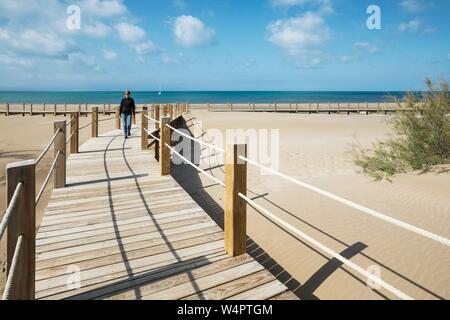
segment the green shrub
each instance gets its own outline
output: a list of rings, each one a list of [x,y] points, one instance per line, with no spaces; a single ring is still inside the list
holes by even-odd
[[[374,145],[372,150],[365,150],[358,147],[354,148],[355,159],[354,163],[362,169],[364,173],[378,180],[388,179],[400,173],[420,170],[424,172],[431,170],[435,166],[450,163],[450,111],[449,88],[446,82],[440,82],[440,90],[436,90],[431,80],[426,80],[428,91],[419,97],[412,93],[407,94],[404,102],[408,110],[394,117],[392,124],[394,132],[393,138],[383,142],[379,142]],[[399,107],[401,102],[397,101]]]

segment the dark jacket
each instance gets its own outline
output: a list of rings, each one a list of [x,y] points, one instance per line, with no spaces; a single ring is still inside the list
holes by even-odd
[[[135,104],[134,99],[130,98],[123,98],[120,105],[120,114],[131,115],[131,114],[135,115],[135,111],[136,107]]]

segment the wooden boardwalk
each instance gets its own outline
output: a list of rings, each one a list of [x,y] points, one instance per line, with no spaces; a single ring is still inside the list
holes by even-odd
[[[36,299],[43,299],[217,299],[296,299],[295,295],[259,263],[248,254],[235,258],[229,258],[224,252],[224,233],[172,177],[160,177],[159,165],[150,152],[140,151],[140,129],[135,127],[131,138],[125,141],[120,130],[109,132],[91,140],[80,147],[80,153],[69,157],[67,164],[67,188],[54,190],[36,239]]]

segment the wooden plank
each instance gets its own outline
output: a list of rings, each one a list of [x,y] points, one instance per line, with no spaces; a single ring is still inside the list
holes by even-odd
[[[117,263],[113,263],[109,265],[92,269],[82,271],[82,282],[95,279],[96,281],[100,281],[104,279],[104,277],[110,277],[120,272],[126,271],[133,275],[134,268],[147,267],[153,264],[164,261],[168,264],[171,264],[183,261],[187,257],[193,254],[200,254],[208,251],[221,249],[223,242],[222,240],[213,242],[179,250],[175,252],[162,253],[155,256],[140,258],[128,261],[128,263],[121,262]],[[36,290],[37,292],[46,290],[54,287],[65,286],[71,274],[64,274],[66,275],[53,277],[50,279],[36,281]]]
[[[134,274],[131,277],[126,273],[112,279],[108,279],[99,283],[90,284],[89,281],[85,282],[82,288],[78,289],[74,292],[66,291],[48,296],[44,299],[61,299],[76,300],[99,299],[102,295],[106,295],[121,292],[119,291],[140,283],[144,283],[152,281],[156,281],[180,272],[197,268],[223,260],[227,258],[223,252],[206,252],[201,256],[193,256],[185,261],[177,263],[176,265],[164,265],[164,262],[158,265],[152,270],[143,269],[139,271],[135,270]],[[52,291],[57,292],[58,289],[54,289],[46,292],[46,295]]]
[[[171,252],[175,253],[176,251],[199,245],[222,240],[222,233],[213,233],[213,234],[200,237],[192,238],[181,241],[162,244],[163,245],[145,247],[135,250],[118,251],[114,254],[106,256],[99,256],[89,260],[83,261],[77,261],[77,266],[82,270],[88,270],[109,265],[111,264],[123,262],[145,257],[154,256],[164,253]],[[67,265],[63,265],[44,269],[38,271],[36,275],[36,280],[42,280],[57,276],[64,275],[67,273]]]
[[[226,300],[233,300],[237,301],[246,300],[264,300],[269,299],[278,295],[288,290],[286,286],[277,280],[273,281],[263,285],[234,296]]]
[[[228,282],[208,290],[203,291],[199,293],[183,298],[186,300],[223,300],[246,291],[259,286],[267,283],[273,281],[273,277],[271,273],[267,270],[263,270],[236,280]]]
[[[180,285],[171,287],[165,290],[156,292],[148,295],[143,295],[143,300],[174,300],[181,299],[188,296],[211,288],[229,281],[231,281],[261,270],[264,268],[256,261],[252,261],[245,264],[227,269],[207,276],[198,278],[192,277],[193,278],[190,282]]]
[[[41,253],[37,255],[37,261],[41,261],[70,255],[85,252],[117,246],[117,241],[115,238],[114,240],[106,241],[93,244],[86,245],[47,252]],[[204,229],[214,228],[215,231],[220,230],[213,222],[203,223],[204,224],[185,226],[168,230],[164,234],[166,237],[172,235],[181,234],[186,232]],[[123,239],[122,245],[129,243],[134,243],[136,242],[160,238],[161,236],[160,232],[153,232],[155,233],[134,236]]]
[[[112,246],[108,248],[104,248],[86,252],[79,253],[43,261],[37,261],[37,270],[43,270],[49,268],[61,266],[67,266],[80,263],[94,259],[120,253],[123,251],[132,251],[152,247],[157,248],[160,246],[166,246],[168,241],[171,243],[176,243],[179,241],[186,241],[190,239],[194,239],[200,237],[207,237],[215,234],[219,234],[223,237],[220,229],[214,228],[208,228],[204,229],[198,230],[172,235],[167,235],[165,239],[158,238],[130,243],[123,243],[121,247],[117,246]]]
[[[233,258],[226,257],[222,260],[215,263],[212,263],[200,268],[193,268],[182,273],[179,273],[171,277],[163,278],[159,281],[145,284],[140,283],[137,285],[130,287],[129,290],[107,297],[109,300],[124,300],[136,298],[135,293],[135,289],[139,291],[140,298],[143,299],[145,296],[147,300],[151,299],[151,295],[159,294],[166,291],[165,295],[170,295],[174,291],[178,292],[186,286],[196,286],[198,280],[204,277],[210,276],[234,267],[238,267],[246,264],[252,262],[252,258],[248,255],[244,255],[239,257]],[[172,289],[175,287],[179,287],[175,290]]]

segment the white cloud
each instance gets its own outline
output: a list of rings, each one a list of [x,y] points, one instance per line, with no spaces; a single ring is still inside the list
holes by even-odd
[[[78,3],[82,10],[82,12],[93,16],[104,17],[110,17],[127,14],[127,9],[122,0],[82,0]]]
[[[348,55],[345,55],[340,57],[340,61],[345,62],[343,63],[352,62],[350,61],[354,60],[354,58]]]
[[[134,45],[133,48],[138,55],[143,55],[154,52],[158,51],[158,48],[152,41],[148,40],[148,41],[138,44]]]
[[[55,33],[50,31],[46,33],[30,29],[20,32],[15,32],[0,28],[0,44],[13,50],[20,53],[39,56],[60,58],[66,55],[70,50],[72,43],[70,40],[65,41],[65,38]]]
[[[426,26],[418,19],[414,19],[408,22],[402,23],[401,23],[398,28],[400,31],[412,33],[417,33],[428,34],[436,32],[437,28],[430,26]]]
[[[72,64],[77,65],[82,64],[91,67],[97,67],[96,60],[97,59],[93,56],[84,54],[85,53],[78,52],[74,52],[76,53],[69,53],[68,57],[68,61]]]
[[[415,13],[420,11],[423,10],[424,6],[424,5],[417,0],[403,0],[400,2],[400,6],[406,11],[411,13]]]
[[[140,27],[136,25],[128,23],[120,23],[115,26],[115,27],[119,34],[120,39],[124,42],[130,44],[135,44],[145,39],[146,35],[146,32]]]
[[[380,48],[377,47],[367,42],[356,42],[354,45],[355,48],[360,49],[367,51],[367,52],[372,54],[377,53],[381,51]]]
[[[319,13],[325,14],[334,12],[334,9],[332,4],[332,0],[271,0],[271,3],[273,7],[289,8],[289,7],[298,6],[311,5],[317,8]]]
[[[118,55],[115,51],[111,50],[104,49],[103,51],[103,55],[106,60],[111,61],[116,60],[118,56]]]
[[[10,66],[16,66],[27,67],[32,66],[32,62],[29,60],[21,58],[15,57],[5,54],[0,54],[0,64]]]
[[[269,34],[268,40],[272,43],[286,51],[290,56],[294,58],[297,64],[302,67],[311,67],[320,64],[322,60],[323,53],[322,49],[325,44],[330,38],[330,31],[323,18],[317,14],[312,12],[308,12],[303,15],[295,18],[285,19],[279,20],[269,24],[267,27]]]
[[[418,32],[422,25],[422,23],[420,20],[416,19],[410,21],[405,23],[401,23],[399,26],[399,30],[404,31],[412,32],[413,33]]]
[[[195,17],[182,15],[176,18],[173,24],[173,32],[176,38],[176,42],[180,45],[184,47],[193,47],[205,45],[210,44],[214,40],[215,34],[214,29],[209,28],[205,26],[203,22],[199,19]]]
[[[95,22],[92,24],[88,25],[84,25],[82,28],[83,32],[89,36],[99,38],[103,38],[107,36],[110,33],[111,29],[109,26],[101,22]]]

